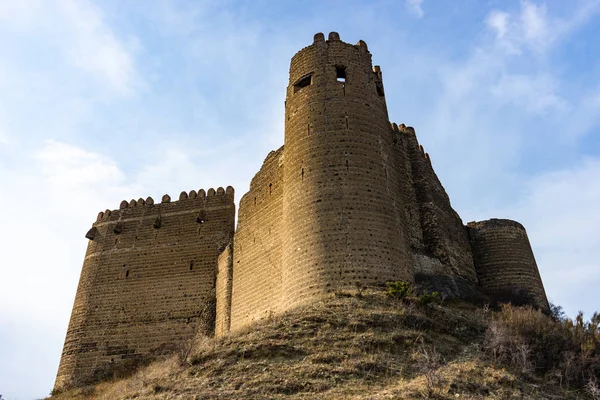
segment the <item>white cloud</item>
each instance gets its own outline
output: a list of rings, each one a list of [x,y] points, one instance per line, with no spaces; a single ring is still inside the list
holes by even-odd
[[[119,95],[130,95],[143,84],[141,78],[137,73],[132,53],[134,48],[118,38],[107,23],[101,10],[89,0],[53,0],[45,2],[40,0],[21,0],[17,1],[0,2],[0,22],[26,32],[41,32],[45,37],[47,43],[57,47],[62,51],[72,64],[113,89]],[[136,44],[136,39],[132,38],[129,42]]]
[[[546,74],[527,75],[521,74],[517,74],[511,75],[505,74],[496,82],[492,88],[492,94],[498,99],[512,104],[519,107],[524,107],[527,111],[535,113],[541,113],[553,109],[563,109],[567,107],[566,101],[558,95],[557,81],[552,77]]]
[[[45,178],[45,181],[53,187],[68,188],[74,188],[97,187],[106,183],[113,185],[124,182],[124,175],[113,160],[103,155],[82,149],[72,145],[52,140],[47,140],[43,148],[37,153],[35,157],[40,163],[40,168]]]
[[[486,21],[487,25],[495,31],[497,39],[502,39],[506,34],[508,30],[509,22],[510,15],[508,13],[496,10],[494,10],[487,15]]]
[[[595,94],[589,93],[600,85],[600,80],[581,87],[565,75],[564,68],[552,61],[553,51],[577,29],[582,27],[599,8],[586,3],[570,8],[568,14],[560,14],[530,1],[522,1],[515,11],[494,10],[487,14],[484,24],[493,35],[480,37],[469,56],[454,62],[435,58],[420,62],[423,70],[429,68],[430,76],[437,74],[439,89],[428,94],[436,101],[427,110],[415,123],[426,150],[430,152],[442,181],[451,188],[451,198],[464,212],[478,208],[487,202],[501,204],[509,199],[509,191],[520,190],[523,176],[515,176],[519,168],[530,163],[529,153],[536,150],[530,147],[535,141],[545,141],[545,147],[556,150],[560,146],[574,146],[574,140],[588,133],[599,121]],[[566,132],[553,128],[566,119],[570,121]],[[421,70],[414,74],[418,76],[424,74]],[[449,171],[461,170],[461,175]],[[537,161],[542,157],[536,152]]]
[[[522,1],[522,9],[520,17],[520,21],[524,35],[524,38],[528,41],[534,43],[538,43],[549,37],[549,22],[547,18],[547,11],[545,5],[539,5],[539,6],[528,1]]]
[[[486,26],[495,34],[497,45],[512,54],[520,54],[527,50],[539,54],[543,54],[556,42],[560,40],[585,23],[597,12],[600,6],[600,1],[596,0],[589,1],[578,7],[573,7],[573,13],[570,17],[564,18],[549,16],[546,5],[540,4],[527,0],[521,0],[519,13],[512,14],[498,10],[492,10],[485,19]]]
[[[581,308],[589,313],[600,308],[600,298],[586,298],[585,293],[590,293],[586,288],[600,287],[600,214],[597,209],[600,202],[600,158],[591,158],[569,168],[545,173],[531,179],[528,183],[525,195],[515,206],[503,211],[499,211],[497,215],[507,215],[522,222],[526,228],[535,253],[548,296],[558,304],[564,306],[571,316]]]
[[[75,64],[84,70],[105,79],[115,90],[124,95],[131,94],[138,84],[133,59],[126,47],[111,31],[104,21],[101,11],[91,3],[78,0],[60,0],[58,4],[66,20],[70,24],[74,34],[75,42],[73,48],[69,53]]]
[[[3,251],[5,263],[12,268],[0,268],[0,282],[19,282],[19,286],[7,285],[2,290],[3,301],[0,301],[0,315],[11,315],[16,318],[24,314],[53,326],[57,329],[63,329],[72,301],[81,260],[73,259],[83,255],[86,245],[83,235],[97,213],[109,204],[116,208],[123,195],[137,191],[135,184],[125,184],[126,177],[113,160],[105,156],[64,143],[48,140],[29,162],[0,171],[3,178],[3,187],[0,193],[0,208],[12,210],[3,216],[3,225],[11,228],[0,232],[0,242],[12,244]],[[48,268],[48,260],[61,260],[66,264],[56,269]],[[39,299],[52,297],[55,301],[40,303]],[[80,249],[66,253],[65,249]],[[61,306],[60,312],[56,310],[57,304]],[[55,321],[57,313],[62,317]],[[55,289],[65,287],[67,291]],[[27,279],[28,275],[35,279]]]
[[[416,17],[418,18],[422,18],[424,16],[424,12],[422,8],[422,5],[424,0],[405,0],[405,5],[408,11]]]

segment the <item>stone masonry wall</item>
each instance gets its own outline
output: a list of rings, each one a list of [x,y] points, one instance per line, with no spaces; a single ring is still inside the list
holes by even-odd
[[[102,212],[86,236],[90,239],[84,262],[56,381],[55,388],[83,383],[103,370],[173,349],[193,336],[197,328],[206,331],[214,328],[214,287],[218,255],[231,240],[233,235],[235,212],[233,188],[211,190],[205,195],[204,190],[181,193],[179,201],[173,202],[165,195],[161,204],[155,204],[151,198],[122,202],[120,210]]]
[[[393,133],[393,157],[395,161],[399,177],[400,189],[404,204],[405,210],[407,229],[410,241],[410,246],[412,253],[425,253],[425,247],[421,222],[421,217],[419,205],[416,195],[415,187],[413,183],[413,176],[409,144],[408,138],[404,137],[410,133],[405,129],[400,130],[397,124],[394,123],[390,125]]]
[[[366,43],[360,41],[356,46],[341,42],[337,33],[331,32],[327,41],[322,34],[315,35],[315,42],[292,57],[286,101],[283,219],[284,223],[283,258],[283,304],[287,308],[322,297],[332,291],[356,289],[357,285],[380,285],[392,280],[412,281],[412,263],[398,173],[392,154],[393,138],[388,118],[381,72],[377,67],[373,69]]]
[[[410,161],[409,171],[411,175],[407,180],[412,181],[412,189],[405,194],[408,207],[411,237],[411,245],[413,253],[415,279],[420,285],[449,297],[470,297],[474,295],[477,281],[468,233],[459,215],[452,207],[448,196],[432,167],[430,157],[419,144],[414,129],[403,125],[398,126],[398,136],[407,157]],[[418,209],[419,221],[415,220],[415,209]],[[416,199],[416,207],[411,204]]]
[[[283,159],[284,149],[282,147],[267,156],[260,170],[252,180],[249,192],[243,196],[240,202],[237,228],[234,240],[233,262],[234,268],[231,307],[231,330],[235,330],[253,321],[269,316],[280,308],[282,286],[281,279],[282,257],[282,228],[283,212],[282,208],[283,188]]]
[[[533,304],[545,311],[549,311],[549,305],[534,256],[524,227],[518,222],[505,219],[492,219],[484,221],[471,222],[467,225],[472,245],[474,258],[481,288],[496,301],[510,301],[514,303],[519,303]]]
[[[233,275],[233,247],[230,243],[223,252],[218,256],[218,268],[215,292],[216,290],[216,307],[215,330],[215,336],[221,336],[230,331],[231,302]]]

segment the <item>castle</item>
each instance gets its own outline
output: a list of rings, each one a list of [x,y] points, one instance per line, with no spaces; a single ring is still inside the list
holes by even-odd
[[[283,147],[269,154],[240,201],[237,230],[235,226],[234,191],[232,187],[184,192],[174,201],[166,194],[158,204],[151,198],[123,201],[118,209],[101,212],[86,236],[89,241],[55,385],[59,389],[87,382],[103,371],[124,363],[171,351],[197,334],[220,335],[236,331],[260,319],[324,297],[333,292],[382,285],[389,281],[409,281],[445,296],[467,298],[482,292],[493,300],[522,300],[547,311],[549,306],[525,229],[517,222],[498,218],[464,225],[432,168],[430,157],[419,144],[413,128],[389,122],[381,68],[372,66],[371,55],[364,40],[352,45],[341,41],[334,31],[326,39],[322,33],[316,34],[313,43],[292,57],[285,107],[285,139]]]

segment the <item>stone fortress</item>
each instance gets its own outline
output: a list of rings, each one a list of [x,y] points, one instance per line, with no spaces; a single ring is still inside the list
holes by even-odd
[[[253,322],[340,291],[382,285],[389,281],[408,281],[447,297],[469,298],[481,293],[500,301],[519,299],[547,311],[549,306],[526,231],[517,221],[494,219],[464,225],[432,168],[430,157],[419,144],[413,128],[389,122],[381,68],[372,66],[371,55],[364,40],[352,45],[341,41],[334,31],[326,39],[322,33],[315,34],[314,43],[300,51],[292,58],[285,107],[285,145],[269,154],[240,201],[236,230],[234,192],[232,187],[184,192],[174,201],[166,194],[158,204],[150,198],[122,202],[119,209],[102,211],[86,236],[89,241],[55,385],[59,389],[86,382],[107,368],[176,349],[198,333],[218,336],[242,329]]]

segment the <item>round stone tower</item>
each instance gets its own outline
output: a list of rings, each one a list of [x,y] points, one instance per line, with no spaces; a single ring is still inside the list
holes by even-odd
[[[380,67],[373,68],[366,42],[360,41],[355,45],[342,42],[337,33],[331,32],[327,41],[321,33],[315,35],[314,43],[298,52],[292,59],[286,99],[285,122],[283,221],[282,305],[287,308],[336,290],[383,284],[387,281],[413,281],[412,262],[400,187],[400,178],[393,154],[394,139],[388,117]]]
[[[545,311],[549,311],[549,305],[529,240],[524,227],[518,222],[506,219],[492,219],[484,221],[471,222],[467,225],[469,233],[475,265],[482,290],[491,296],[493,300],[504,302],[508,301],[518,304],[530,304],[540,308]]]

